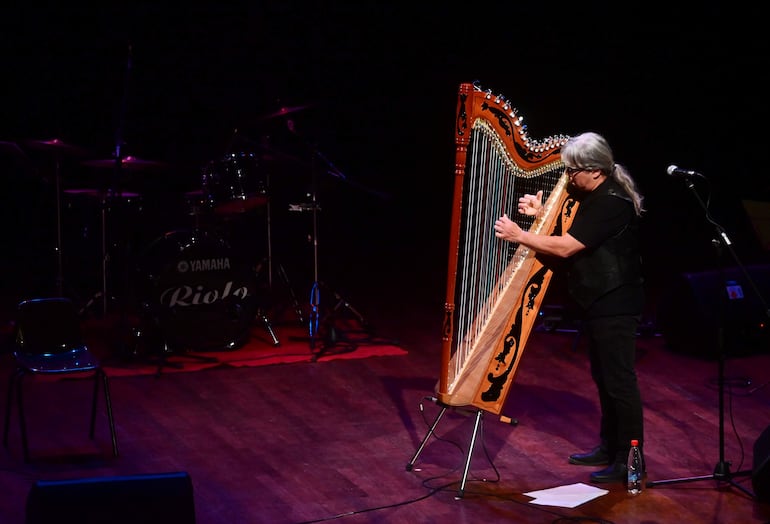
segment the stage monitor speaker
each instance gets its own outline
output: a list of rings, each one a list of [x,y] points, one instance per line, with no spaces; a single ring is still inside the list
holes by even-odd
[[[192,482],[187,472],[172,473],[49,481],[37,481],[32,487],[27,498],[26,513],[26,524],[59,524],[65,522],[75,522],[82,524],[110,523],[115,524],[167,524],[171,522],[183,524],[195,524],[195,518]]]
[[[747,355],[767,351],[770,346],[770,320],[762,302],[753,289],[752,281],[765,301],[770,301],[770,265],[754,265],[745,268],[751,279],[747,278],[739,268],[733,267],[709,271],[681,274],[672,279],[661,293],[657,309],[657,324],[670,350],[708,359],[718,357],[720,349],[726,357]],[[719,346],[719,326],[723,328],[723,347]]]
[[[763,431],[763,432],[754,444],[753,451],[752,486],[757,499],[761,502],[766,503],[770,503],[770,426]]]

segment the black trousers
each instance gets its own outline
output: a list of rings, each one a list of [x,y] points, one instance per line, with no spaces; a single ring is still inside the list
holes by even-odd
[[[636,335],[641,316],[623,315],[590,318],[586,319],[584,326],[589,342],[589,353],[591,374],[598,390],[601,411],[600,434],[602,445],[616,462],[625,463],[632,439],[637,439],[643,447],[643,414],[641,397],[635,369],[636,347]]]

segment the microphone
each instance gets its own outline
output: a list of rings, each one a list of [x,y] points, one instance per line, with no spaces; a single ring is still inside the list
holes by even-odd
[[[696,171],[683,169],[673,164],[668,166],[667,170],[667,174],[671,176],[681,176],[685,177],[696,176],[702,177],[702,175]]]

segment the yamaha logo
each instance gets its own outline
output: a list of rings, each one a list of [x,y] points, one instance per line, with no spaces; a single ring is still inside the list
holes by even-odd
[[[180,260],[177,264],[177,273],[229,270],[231,269],[230,259],[226,257],[222,258],[204,259]]]

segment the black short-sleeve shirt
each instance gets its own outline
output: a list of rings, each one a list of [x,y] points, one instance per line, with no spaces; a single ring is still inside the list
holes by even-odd
[[[595,249],[637,221],[633,203],[619,184],[613,180],[608,178],[598,187],[578,200],[580,204],[575,217],[568,231],[569,234],[586,246],[587,250]],[[587,308],[588,316],[601,316],[623,314],[641,314],[644,306],[644,294],[640,276],[635,282],[620,286],[603,295]],[[636,249],[633,256],[640,256]]]

